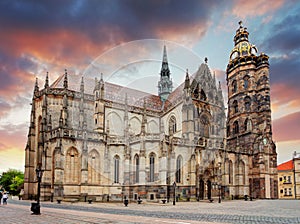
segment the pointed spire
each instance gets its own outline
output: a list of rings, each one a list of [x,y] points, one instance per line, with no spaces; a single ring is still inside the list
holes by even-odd
[[[80,88],[80,90],[83,94],[84,90],[84,80],[83,76],[82,76]]]
[[[49,83],[48,72],[46,74],[45,84],[44,87],[45,89],[49,87]]]
[[[164,44],[163,55],[162,65],[161,72],[161,77],[166,76],[169,78],[170,76],[170,71],[168,66],[168,62],[167,55],[166,47]]]
[[[221,82],[219,80],[219,85],[218,90],[221,91]]]
[[[100,99],[104,99],[104,84],[103,77],[103,73],[101,73],[101,78],[99,82],[100,90]]]
[[[216,84],[216,79],[215,70],[213,73],[213,77],[214,85]]]
[[[188,71],[188,69],[186,69],[186,73],[185,82],[184,89],[188,89],[190,86],[190,81]]]
[[[63,85],[66,90],[68,87],[68,82],[67,69],[65,69],[64,83],[64,85]]]
[[[168,63],[167,56],[166,45],[164,45],[163,54],[163,62]]]
[[[39,90],[38,81],[38,77],[36,77],[35,85],[34,92],[38,92]]]

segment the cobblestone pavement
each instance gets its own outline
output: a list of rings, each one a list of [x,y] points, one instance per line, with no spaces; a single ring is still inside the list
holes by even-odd
[[[58,223],[153,223],[176,223],[180,224],[195,223],[232,223],[236,224],[269,223],[267,224],[276,223],[285,224],[300,223],[300,200],[276,200],[236,201],[226,201],[221,203],[195,202],[180,202],[173,206],[172,204],[144,203],[140,205],[131,202],[127,207],[120,203],[95,203],[91,204],[85,203],[74,203],[74,204],[62,202],[61,204],[46,202],[41,202],[41,211],[42,215],[38,216],[30,215],[30,201],[9,200],[8,206],[0,205],[1,219],[0,223]]]

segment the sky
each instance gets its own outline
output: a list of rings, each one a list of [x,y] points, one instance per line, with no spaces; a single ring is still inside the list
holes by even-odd
[[[249,33],[249,41],[257,46],[259,52],[265,52],[270,58],[270,73],[273,128],[273,138],[277,146],[278,164],[291,159],[294,151],[300,151],[300,77],[300,2],[295,0],[250,1],[242,0],[223,1],[177,0],[91,0],[87,1],[79,0],[38,0],[0,0],[0,173],[10,168],[24,170],[24,151],[27,139],[30,116],[30,105],[33,93],[35,78],[39,77],[39,86],[43,87],[46,72],[49,72],[49,78],[51,83],[67,69],[69,74],[84,75],[91,64],[100,62],[104,66],[113,65],[113,69],[104,73],[106,79],[120,73],[120,66],[125,62],[135,66],[127,66],[127,83],[131,82],[140,87],[146,79],[144,74],[154,68],[145,67],[145,61],[150,60],[158,65],[153,71],[158,75],[162,51],[161,44],[167,44],[169,62],[179,70],[173,73],[176,82],[176,75],[187,68],[192,74],[207,56],[210,69],[216,73],[217,79],[221,81],[224,91],[226,90],[225,72],[230,53],[234,46],[233,39],[239,21],[242,20]],[[195,55],[190,61],[184,60],[184,55],[173,50],[173,46]],[[133,80],[134,73],[129,73],[137,69],[145,71],[138,83]],[[124,49],[124,45],[126,50],[130,52],[132,57],[128,58],[128,54],[116,54],[114,49]],[[159,48],[151,47],[151,55],[146,43],[157,44]],[[123,84],[121,79],[116,75],[114,81]],[[154,88],[158,83],[153,83]]]

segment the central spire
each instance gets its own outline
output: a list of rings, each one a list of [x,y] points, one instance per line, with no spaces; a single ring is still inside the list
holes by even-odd
[[[173,84],[172,86],[172,81],[170,78],[170,70],[168,65],[167,54],[166,46],[164,44],[163,52],[163,56],[162,65],[160,73],[160,80],[158,83],[158,94],[160,97],[161,101],[166,101],[166,100],[171,92],[172,92]]]
[[[164,44],[163,55],[162,66],[160,74],[162,76],[167,76],[169,78],[170,76],[170,72],[168,64],[167,55],[166,47]]]

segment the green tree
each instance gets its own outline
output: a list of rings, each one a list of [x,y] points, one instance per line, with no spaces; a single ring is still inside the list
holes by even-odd
[[[6,172],[3,172],[3,173],[0,179],[0,187],[1,185],[3,190],[8,191],[12,194],[15,195],[19,193],[21,185],[24,183],[24,176],[23,172],[14,169],[10,169]]]

